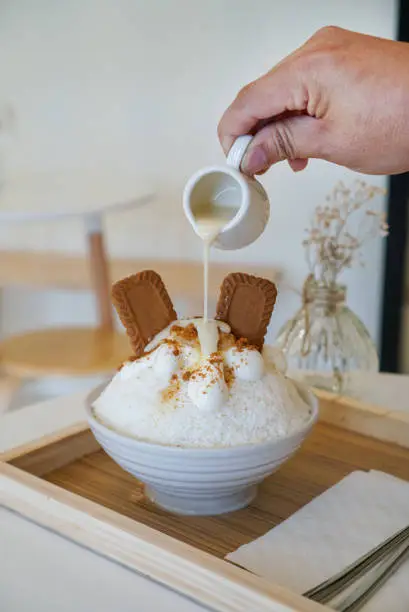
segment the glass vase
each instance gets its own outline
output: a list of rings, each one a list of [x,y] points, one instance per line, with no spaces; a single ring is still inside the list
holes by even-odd
[[[314,280],[308,280],[304,286],[303,305],[293,318],[287,322],[279,332],[276,343],[286,356],[289,375],[310,385],[336,393],[354,394],[354,388],[357,384],[359,372],[376,372],[379,368],[377,352],[374,344],[364,324],[350,309],[345,303],[346,291],[344,286],[336,284],[329,286],[319,283]]]

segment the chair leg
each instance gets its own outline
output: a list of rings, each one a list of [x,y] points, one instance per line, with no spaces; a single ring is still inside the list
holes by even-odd
[[[91,273],[93,286],[96,298],[99,322],[100,327],[112,331],[113,327],[113,316],[110,295],[110,290],[109,267],[104,242],[102,222],[100,215],[95,214],[86,216],[86,226],[89,256]]]

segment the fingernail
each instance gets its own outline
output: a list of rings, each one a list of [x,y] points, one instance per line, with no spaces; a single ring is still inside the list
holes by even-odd
[[[226,136],[220,139],[222,148],[226,155],[227,155],[234,141],[231,137]]]
[[[299,158],[301,159],[288,160],[288,162],[291,168],[295,173],[299,172],[303,170],[307,167],[308,163],[308,159],[303,159]]]
[[[265,151],[262,146],[258,146],[249,149],[245,155],[241,165],[242,170],[248,174],[253,175],[261,171],[266,169],[268,166],[268,159]]]

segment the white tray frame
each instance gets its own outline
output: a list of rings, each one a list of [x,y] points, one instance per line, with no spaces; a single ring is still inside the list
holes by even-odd
[[[67,491],[38,477],[52,468],[60,467],[82,456],[97,443],[87,434],[87,423],[79,423],[0,455],[0,504],[65,537],[162,584],[218,612],[318,612],[330,609],[258,577],[237,566],[208,554],[138,522]],[[342,398],[317,390],[320,401],[320,420],[409,448],[409,415],[375,407],[347,398]],[[20,458],[35,450],[48,447],[50,451],[48,457],[30,473],[9,463]],[[63,442],[63,449],[59,451],[57,464],[52,445]]]

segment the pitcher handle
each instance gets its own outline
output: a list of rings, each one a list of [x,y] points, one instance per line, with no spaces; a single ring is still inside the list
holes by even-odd
[[[245,153],[253,138],[253,136],[249,135],[244,135],[237,138],[233,144],[228,154],[227,159],[227,164],[235,169],[240,170],[241,163],[243,159]]]

